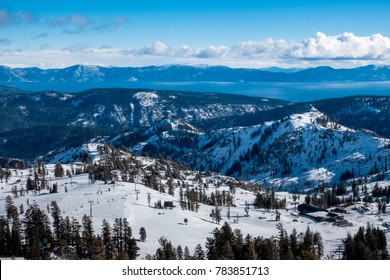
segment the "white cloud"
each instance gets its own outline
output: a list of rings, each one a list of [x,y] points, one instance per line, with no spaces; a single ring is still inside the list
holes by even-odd
[[[80,27],[85,27],[91,24],[91,21],[88,19],[84,17],[79,14],[75,14],[70,18],[70,22],[74,25]]]
[[[327,36],[326,34],[318,32],[315,37],[304,40],[295,50],[291,52],[291,57],[298,59],[337,60],[341,59],[354,60],[386,60],[390,58],[390,38],[380,34],[376,34],[369,36],[357,36],[352,33],[345,33],[334,36]]]
[[[31,23],[35,23],[39,20],[30,12],[24,11],[20,11],[15,13],[11,12],[6,9],[0,9],[0,27],[6,27],[15,24],[25,23],[27,24]]]
[[[89,31],[93,31],[101,33],[104,32],[112,32],[122,25],[126,24],[128,21],[127,17],[118,17],[110,19],[103,20],[100,22],[95,22],[89,18],[86,17],[80,14],[73,14],[75,15],[62,16],[52,19],[46,22],[47,26],[54,28],[63,27],[63,33],[74,34],[78,34]]]
[[[327,65],[338,68],[343,67],[353,67],[370,64],[382,65],[386,64],[390,65],[390,38],[379,34],[374,34],[370,36],[357,36],[352,33],[345,33],[333,36],[318,32],[315,36],[299,41],[267,38],[263,40],[242,42],[232,46],[211,46],[202,48],[185,45],[173,47],[162,41],[158,41],[150,45],[138,48],[126,48],[102,47],[92,48],[85,45],[75,45],[58,50],[43,49],[35,52],[3,53],[2,60],[9,65],[18,59],[32,66],[37,66],[33,59],[41,62],[45,60],[46,66],[64,64],[68,66],[74,64],[94,64],[103,65],[136,66],[155,64],[157,65],[177,63],[184,64],[199,64],[222,65],[233,67],[266,67],[270,66],[289,67],[313,67],[321,65]],[[80,26],[87,23],[79,22]]]
[[[124,24],[128,21],[126,17],[118,17],[113,20],[107,22],[101,23],[103,24],[98,25],[93,29],[98,32],[102,32],[106,31],[111,32],[115,30],[120,26]]]
[[[172,56],[174,50],[164,43],[160,41],[156,41],[156,42],[149,46],[146,46],[140,49],[133,52],[136,55],[141,56],[145,55],[154,56]]]
[[[248,41],[239,43],[231,47],[222,46],[212,46],[204,48],[193,48],[186,45],[175,48],[159,41],[150,46],[144,47],[137,50],[129,50],[127,54],[158,56],[163,56],[175,58],[221,59],[234,60],[242,59],[247,60],[261,60],[272,61],[276,60],[285,61],[340,61],[344,60],[359,61],[373,61],[384,62],[390,59],[390,38],[380,34],[376,34],[369,36],[357,36],[352,33],[345,33],[334,36],[329,36],[323,33],[318,32],[314,37],[308,38],[302,41],[289,41],[281,39],[277,40],[270,38],[258,41]]]

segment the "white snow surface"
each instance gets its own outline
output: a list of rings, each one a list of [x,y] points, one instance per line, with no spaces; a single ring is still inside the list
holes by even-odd
[[[134,97],[140,102],[141,106],[145,107],[149,107],[155,105],[157,102],[158,104],[158,95],[154,92],[139,92],[135,94],[134,93]]]
[[[354,172],[355,176],[362,176],[369,173],[375,164],[384,165],[384,159],[390,157],[390,140],[374,136],[372,132],[355,130],[345,127],[330,120],[327,116],[320,112],[316,108],[312,108],[309,112],[292,115],[285,119],[247,127],[238,127],[215,130],[208,133],[199,133],[196,139],[197,149],[190,148],[176,160],[180,162],[193,162],[193,169],[202,166],[221,173],[226,173],[236,161],[242,165],[241,174],[234,172],[232,176],[238,176],[277,187],[281,190],[289,190],[297,184],[298,189],[303,189],[305,183],[309,182],[308,187],[312,187],[322,182],[334,183],[339,181],[341,174],[348,170]],[[164,146],[171,147],[175,141],[166,141],[161,137],[157,137],[153,135],[147,141],[158,147]],[[254,145],[257,145],[257,151],[252,153]],[[289,168],[288,172],[283,172],[283,168]],[[129,149],[136,151],[135,146]],[[252,156],[248,160],[248,153]]]
[[[140,182],[135,183],[119,182],[112,184],[105,184],[101,182],[91,183],[88,178],[88,174],[75,175],[71,178],[56,179],[53,172],[54,165],[47,165],[49,184],[58,183],[60,193],[52,194],[45,190],[35,194],[31,191],[27,194],[13,198],[14,204],[18,207],[23,204],[25,210],[28,206],[27,199],[30,204],[36,202],[42,210],[46,210],[51,201],[57,201],[63,216],[74,217],[80,221],[83,215],[90,215],[91,211],[96,234],[100,234],[102,220],[106,219],[112,224],[116,218],[127,218],[132,229],[134,238],[139,238],[139,228],[144,227],[148,236],[145,242],[137,242],[140,249],[139,259],[145,258],[146,254],[154,254],[159,245],[157,240],[163,236],[170,240],[175,247],[179,245],[188,247],[193,254],[196,244],[201,244],[205,251],[206,237],[211,237],[211,232],[216,228],[220,228],[224,222],[228,222],[233,229],[240,229],[244,235],[269,237],[278,235],[275,218],[275,212],[262,209],[255,209],[251,206],[249,212],[249,217],[245,217],[245,202],[252,203],[255,197],[250,190],[237,189],[235,193],[234,202],[236,206],[231,208],[231,219],[227,219],[227,207],[221,207],[222,219],[221,225],[215,224],[210,216],[213,206],[201,204],[198,213],[182,209],[179,205],[179,189],[175,188],[175,195],[171,196],[146,187]],[[331,257],[337,259],[336,248],[349,233],[355,234],[360,226],[365,226],[369,223],[382,229],[382,222],[390,222],[390,214],[381,215],[381,222],[376,214],[376,203],[371,204],[369,213],[363,214],[353,211],[345,215],[346,219],[353,223],[352,227],[337,227],[328,222],[315,223],[311,220],[301,216],[297,216],[296,205],[292,203],[291,195],[285,192],[278,192],[277,196],[288,200],[287,210],[282,210],[280,222],[289,234],[295,228],[299,233],[305,231],[309,226],[312,231],[320,231],[324,244],[324,258]],[[30,171],[27,169],[19,172],[12,171],[12,176],[8,183],[0,183],[0,215],[6,215],[5,208],[5,197],[11,194],[11,188],[16,186],[19,190],[25,187],[26,180]],[[215,190],[220,183],[219,191],[230,190],[223,182],[223,176],[212,175],[203,178],[203,182],[207,182],[209,186],[208,193]],[[152,206],[159,200],[163,201],[173,201],[175,207],[171,209],[157,209]],[[194,172],[185,172],[186,183],[192,186],[194,181]],[[153,164],[152,160],[144,159],[145,164]],[[388,185],[390,181],[380,182],[380,186]],[[148,203],[148,192],[151,196],[151,207]],[[390,247],[390,239],[387,233],[388,246]],[[90,145],[91,151],[98,146]],[[374,184],[368,184],[369,189],[373,188]],[[188,225],[184,223],[184,218],[188,219]],[[64,165],[65,169],[69,169],[70,165]],[[238,224],[234,221],[239,215]],[[304,200],[302,194],[300,201]]]

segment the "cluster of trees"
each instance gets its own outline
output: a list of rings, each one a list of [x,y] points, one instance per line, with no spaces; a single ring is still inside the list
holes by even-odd
[[[232,165],[227,170],[225,174],[228,176],[235,175],[239,177],[243,175],[243,167],[242,163],[245,162],[256,161],[260,165],[266,164],[268,162],[267,159],[268,158],[262,150],[262,145],[272,136],[273,132],[277,130],[281,123],[282,123],[286,120],[284,119],[274,123],[270,126],[265,128],[262,134],[261,133],[262,129],[261,127],[257,130],[251,133],[251,139],[257,137],[261,134],[261,136],[257,143],[253,143],[252,147],[248,148],[246,152],[240,154],[239,159],[234,161]],[[240,137],[236,144],[235,138],[233,138],[233,147],[235,151],[240,145]],[[219,170],[215,170],[216,172],[221,171]]]
[[[282,225],[278,223],[279,236],[269,238],[257,237],[253,237],[249,234],[244,237],[239,229],[232,231],[230,225],[226,223],[221,228],[213,230],[213,236],[207,239],[206,246],[207,250],[206,255],[208,259],[247,260],[245,259],[254,260],[258,259],[273,260],[282,259],[286,260],[301,259],[318,259],[322,256],[323,252],[322,238],[318,232],[314,233],[308,228],[304,234],[297,234],[295,228],[290,235],[284,230]]]
[[[9,164],[7,164],[6,163],[5,168],[4,170],[0,164],[0,182],[2,183],[4,179],[8,184],[8,181],[12,175],[12,172],[11,172]]]
[[[371,192],[368,191],[367,185],[363,184],[363,179],[353,180],[348,184],[344,183],[337,184],[333,184],[330,189],[327,183],[321,184],[312,190],[312,194],[307,194],[305,198],[306,203],[315,205],[322,208],[327,208],[338,205],[346,203],[354,202],[358,200],[360,201],[361,197],[364,202],[373,203],[374,201],[378,203],[379,212],[386,213],[386,206],[390,201],[390,186],[383,187],[379,187],[377,182]],[[347,187],[351,187],[351,195],[348,195],[347,191]],[[359,188],[359,184],[363,186]]]
[[[373,228],[368,224],[366,228],[360,227],[357,233],[353,237],[349,232],[344,242],[344,247],[343,258],[349,260],[382,260],[389,259],[389,254],[387,250],[387,242],[385,232],[377,228]]]
[[[239,229],[233,230],[227,222],[221,228],[217,228],[213,231],[212,236],[207,238],[204,251],[202,245],[198,244],[195,248],[193,256],[191,255],[187,246],[183,250],[181,245],[174,247],[173,243],[162,236],[159,240],[160,246],[154,255],[148,255],[146,259],[169,260],[201,260],[205,259],[214,260],[313,260],[323,258],[323,245],[322,238],[319,232],[314,232],[308,227],[304,233],[298,234],[295,228],[290,234],[283,228],[282,224],[277,225],[278,231],[278,235],[270,238],[258,237],[254,237],[248,234],[244,237]],[[388,259],[389,255],[387,249],[386,237],[383,231],[368,226],[366,230],[362,226],[355,236],[348,235],[344,242],[345,245],[342,253],[344,259]]]
[[[276,198],[274,189],[272,187],[271,189],[266,191],[265,193],[259,192],[257,193],[256,198],[254,203],[255,207],[259,208],[263,208],[268,210],[273,209],[285,209],[286,207],[286,200],[285,198],[281,200]]]
[[[383,187],[379,187],[378,183],[376,183],[372,191],[372,196],[376,198],[382,198],[382,200],[386,200],[387,203],[389,203],[390,197],[390,186]]]
[[[22,220],[19,219],[19,212],[17,207],[13,203],[12,199],[9,195],[6,200],[6,208],[7,216],[0,216],[0,255],[5,256],[12,256],[23,257],[27,259],[49,259],[53,258],[74,259],[135,259],[138,255],[139,250],[136,240],[132,234],[132,230],[126,218],[115,219],[112,228],[108,221],[103,220],[100,233],[95,233],[91,217],[86,215],[82,216],[81,224],[76,218],[62,217],[60,208],[56,202],[52,201],[48,210],[52,218],[52,224],[47,213],[39,208],[37,204],[30,204]],[[145,241],[146,237],[146,229],[140,228],[140,241]]]
[[[206,258],[205,253],[203,249],[201,244],[198,244],[195,248],[194,253],[192,256],[189,249],[186,245],[184,249],[181,245],[174,247],[171,241],[167,240],[165,237],[161,237],[158,241],[160,246],[153,255],[148,254],[146,257],[147,260],[205,260]]]
[[[316,259],[321,258],[323,251],[322,238],[318,232],[313,233],[308,227],[305,233],[299,234],[295,230],[289,235],[283,228],[281,224],[278,224],[279,236],[268,238],[258,237],[254,237],[248,234],[244,237],[239,229],[233,230],[227,222],[219,229],[217,228],[213,231],[212,236],[207,238],[204,250],[201,244],[196,245],[193,256],[191,255],[187,246],[183,250],[181,245],[175,247],[172,242],[163,237],[159,239],[160,246],[154,255],[148,255],[146,259],[169,260],[189,260],[193,259],[198,260],[202,260],[206,259],[211,260],[273,260]]]
[[[336,194],[334,190],[333,189],[331,190],[327,190],[321,195],[317,195],[319,194],[315,193],[311,196],[312,195],[306,195],[305,198],[305,203],[315,205],[321,208],[328,208],[330,207],[339,205],[346,202],[351,199],[340,199]]]

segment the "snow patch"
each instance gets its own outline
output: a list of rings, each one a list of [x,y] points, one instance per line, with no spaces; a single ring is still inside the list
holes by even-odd
[[[143,107],[149,107],[154,105],[158,103],[158,95],[154,92],[139,92],[135,94],[134,95],[134,96],[139,102]]]

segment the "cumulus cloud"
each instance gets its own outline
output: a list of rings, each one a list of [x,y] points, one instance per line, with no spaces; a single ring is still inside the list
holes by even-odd
[[[295,50],[291,51],[291,57],[299,59],[335,60],[342,59],[372,60],[377,59],[390,59],[390,38],[380,34],[376,34],[369,36],[357,36],[352,33],[345,33],[334,36],[329,36],[323,33],[318,32],[315,37],[304,40]]]
[[[135,51],[134,54],[140,56],[148,55],[153,56],[170,56],[174,55],[173,51],[175,50],[173,49],[164,43],[160,41],[156,41],[156,42],[149,46],[146,46],[140,49]]]
[[[160,40],[146,46],[137,48],[114,48],[110,46],[103,46],[95,48],[91,48],[84,45],[74,45],[51,53],[51,58],[63,54],[73,58],[82,59],[76,63],[83,63],[88,58],[88,62],[92,61],[96,64],[105,65],[112,65],[116,64],[120,66],[176,63],[187,64],[198,64],[225,65],[233,67],[266,67],[270,66],[289,67],[312,67],[322,65],[327,65],[335,67],[352,67],[370,64],[385,64],[390,65],[390,38],[380,34],[375,34],[368,36],[358,36],[351,33],[344,33],[337,35],[328,35],[319,32],[313,36],[300,41],[268,38],[262,40],[241,42],[231,46],[220,45],[204,47],[196,47],[185,45],[174,47]]]
[[[196,48],[185,45],[178,47],[172,47],[163,42],[158,41],[151,45],[136,49],[124,50],[122,54],[141,56],[161,56],[174,58],[211,59],[243,60],[286,61],[340,61],[344,60],[365,61],[369,60],[376,61],[385,61],[390,60],[390,38],[380,34],[376,34],[369,36],[357,36],[352,33],[344,33],[339,35],[331,36],[318,32],[315,36],[299,41],[279,39],[277,40],[270,38],[258,41],[248,41],[239,43],[230,47],[224,45],[201,48]]]

